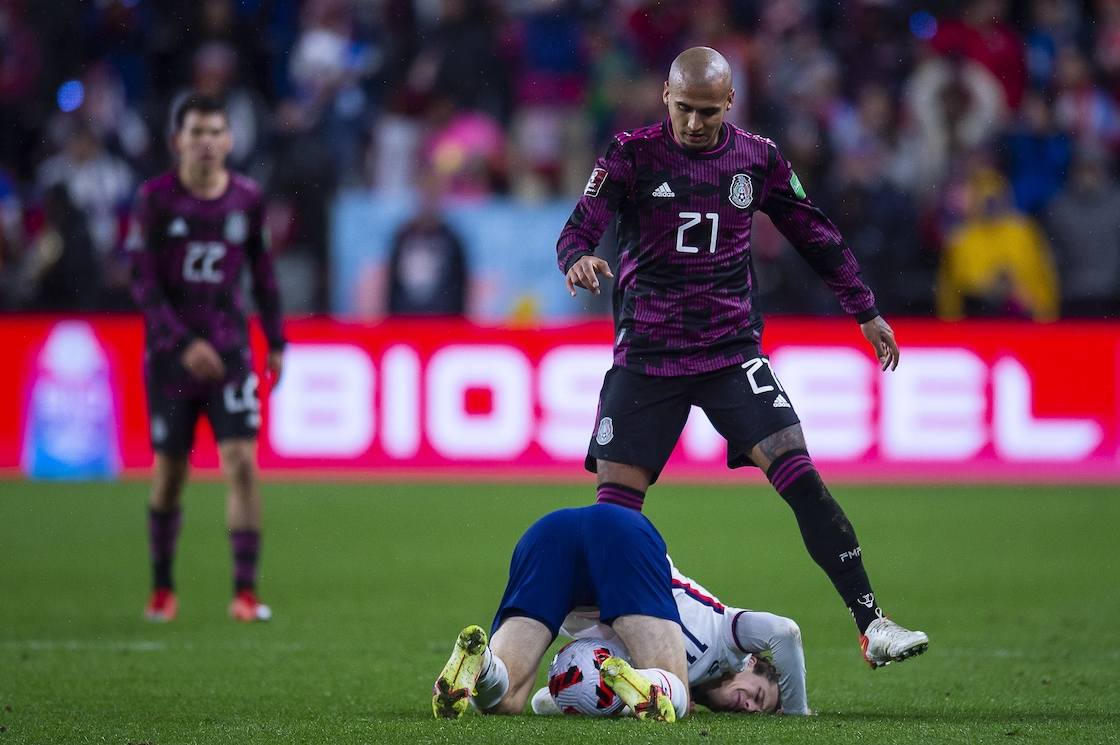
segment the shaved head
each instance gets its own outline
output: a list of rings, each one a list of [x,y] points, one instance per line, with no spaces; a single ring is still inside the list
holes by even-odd
[[[682,52],[673,62],[670,68],[668,82],[669,86],[676,89],[685,88],[693,89],[697,88],[712,89],[730,92],[732,85],[732,75],[730,66],[726,59],[717,51],[708,47],[693,47]]]
[[[693,47],[682,52],[672,63],[664,89],[663,99],[668,109],[673,138],[686,150],[699,151],[709,150],[719,144],[724,116],[734,101],[731,68],[727,61],[719,52],[707,47]]]

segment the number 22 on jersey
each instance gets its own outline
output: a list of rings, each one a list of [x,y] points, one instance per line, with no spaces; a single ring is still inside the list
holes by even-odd
[[[223,271],[216,266],[226,254],[227,249],[224,243],[217,241],[198,241],[187,244],[183,267],[183,276],[185,280],[192,282],[220,283],[224,277]]]

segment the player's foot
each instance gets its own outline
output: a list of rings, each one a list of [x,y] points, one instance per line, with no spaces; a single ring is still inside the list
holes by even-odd
[[[541,687],[534,695],[531,700],[531,707],[534,713],[538,715],[560,715],[562,712],[555,702],[548,687]]]
[[[231,603],[229,610],[230,617],[241,622],[268,621],[271,617],[272,613],[270,608],[259,601],[256,596],[254,591],[249,588],[238,591]]]
[[[434,685],[432,704],[435,718],[459,719],[466,712],[470,697],[474,695],[476,683],[482,669],[483,659],[487,643],[487,636],[485,631],[477,625],[472,625],[465,628],[459,635],[452,653]]]
[[[924,632],[907,630],[885,617],[880,611],[878,617],[871,623],[860,637],[860,643],[864,658],[873,670],[894,662],[899,662],[925,652],[929,644],[929,638]]]
[[[174,620],[177,614],[177,599],[175,593],[169,588],[158,588],[153,591],[145,608],[145,616],[149,621],[166,622]]]
[[[600,665],[600,675],[602,682],[612,689],[630,708],[639,719],[656,721],[675,722],[676,714],[673,704],[661,687],[633,669],[627,661],[618,657],[609,657]]]

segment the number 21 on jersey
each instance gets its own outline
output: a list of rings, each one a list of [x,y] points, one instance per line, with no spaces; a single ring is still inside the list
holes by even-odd
[[[719,222],[719,214],[714,212],[704,214],[693,212],[681,211],[678,216],[684,221],[677,229],[676,251],[693,254],[699,253],[700,247],[684,245],[686,231],[699,224],[705,219],[711,221],[711,229],[709,247],[709,253],[715,253]]]
[[[220,283],[224,277],[223,271],[216,266],[226,254],[226,245],[218,241],[195,241],[187,244],[183,267],[183,276],[185,280],[192,282]]]

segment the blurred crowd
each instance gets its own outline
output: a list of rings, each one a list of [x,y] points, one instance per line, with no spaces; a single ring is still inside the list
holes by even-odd
[[[173,106],[192,90],[226,97],[236,144],[230,165],[262,183],[286,308],[300,313],[329,308],[327,238],[331,199],[342,188],[370,188],[379,193],[415,192],[422,183],[438,183],[441,194],[466,201],[503,195],[521,200],[574,199],[613,133],[664,119],[661,91],[668,65],[680,50],[700,43],[720,50],[733,66],[737,94],[729,121],[777,141],[810,196],[839,225],[886,314],[1025,317],[1112,316],[1120,309],[1120,189],[1114,179],[1120,147],[1120,0],[967,0],[918,3],[903,0],[124,0],[0,0],[0,307],[8,309],[129,308],[127,259],[121,248],[132,197],[139,182],[169,168],[168,123]],[[761,214],[755,228],[754,257],[766,311],[795,313],[838,313],[835,299]]]

